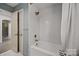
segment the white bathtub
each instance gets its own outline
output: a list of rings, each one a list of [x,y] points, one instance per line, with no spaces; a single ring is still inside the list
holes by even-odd
[[[31,47],[30,54],[32,56],[59,56],[59,52],[58,51],[62,48],[57,45],[53,44],[53,45],[49,43],[50,44],[45,43],[47,44],[44,43],[44,44],[41,42],[40,46],[36,46],[32,45]]]
[[[45,49],[34,46],[31,46],[31,50],[32,48],[31,52],[31,56],[59,56],[59,55],[50,51],[45,50]]]

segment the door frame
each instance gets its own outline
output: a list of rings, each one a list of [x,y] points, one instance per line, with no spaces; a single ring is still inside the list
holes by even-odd
[[[19,24],[20,19],[20,15],[19,15],[21,11],[23,14],[22,13],[23,17],[22,15],[23,19],[24,19],[24,9],[20,9],[14,12],[18,13],[17,14],[17,26],[16,24],[17,28],[17,35],[16,33],[17,37],[17,49],[16,47],[17,50],[16,51],[21,53],[22,55],[23,53],[23,23],[22,26],[22,33],[21,35],[20,32],[20,24],[19,26],[20,22]],[[22,53],[20,50],[20,37],[22,35]],[[23,22],[23,21],[22,20],[22,22]]]

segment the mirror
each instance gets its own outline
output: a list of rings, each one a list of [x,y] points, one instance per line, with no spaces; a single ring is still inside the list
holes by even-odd
[[[3,42],[9,40],[9,20],[2,20],[2,40]]]

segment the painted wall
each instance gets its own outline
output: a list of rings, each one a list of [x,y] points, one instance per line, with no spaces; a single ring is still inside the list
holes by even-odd
[[[60,50],[62,45],[61,45],[61,19],[62,19],[62,4],[48,4],[48,5],[46,4],[46,6],[45,5],[40,7],[41,9],[40,9],[40,47],[52,52],[51,52],[58,53],[58,50]],[[48,48],[47,48],[48,45]],[[42,5],[42,4],[41,4]],[[47,6],[48,6],[48,7]]]
[[[0,8],[8,11],[13,12],[14,10],[14,8],[4,3],[0,3]]]
[[[36,34],[38,38],[39,32],[40,31],[40,19],[39,19],[39,16],[36,16],[34,12],[38,10],[34,5],[34,4],[33,5],[29,5],[29,38],[31,40],[30,42],[31,42],[31,46],[33,44],[35,38],[34,38],[34,35]],[[39,39],[39,38],[38,39]]]
[[[55,44],[59,44],[57,45],[61,44],[61,26],[62,12],[62,5],[60,4],[51,4],[51,5],[45,8],[45,7],[40,9],[40,40],[43,41],[49,42]]]
[[[14,11],[16,11],[23,8],[24,10],[24,19],[23,24],[24,22],[23,26],[24,24],[23,30],[24,34],[23,35],[23,43],[24,41],[23,45],[24,55],[28,55],[28,4],[26,3],[20,3],[20,4],[15,7],[14,6]]]

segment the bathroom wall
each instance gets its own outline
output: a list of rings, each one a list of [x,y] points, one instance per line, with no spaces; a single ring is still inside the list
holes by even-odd
[[[62,4],[47,4],[43,6],[42,5],[41,3],[40,12],[40,46],[45,49],[52,52],[58,53],[58,50],[60,50],[62,45],[61,44],[61,26],[62,12]],[[48,49],[47,47],[48,45]]]
[[[14,7],[14,11],[16,11],[23,8],[24,10],[24,17],[23,26],[24,24],[23,30],[24,34],[23,35],[23,51],[24,55],[28,55],[28,4],[26,3],[20,3],[20,4]]]
[[[29,18],[28,22],[29,34],[29,54],[30,56],[32,52],[33,52],[31,48],[32,45],[34,45],[34,39],[35,41],[34,35],[36,34],[37,35],[37,39],[39,39],[40,24],[39,15],[36,16],[35,13],[38,9],[35,7],[35,4],[31,5],[29,3]]]
[[[58,48],[58,51],[61,47],[61,25],[62,11],[62,4],[52,4],[54,3],[48,4],[50,3],[45,4],[41,3],[39,3],[35,4],[29,5],[29,17],[30,15],[29,19],[30,17],[29,22],[29,34],[30,44],[30,48],[33,44],[34,46],[34,39],[35,41],[34,34],[37,34],[37,38],[39,41],[39,47],[52,52],[53,50],[53,52],[57,50]],[[33,52],[35,51],[31,50],[30,49],[30,54],[33,55],[34,53]],[[35,15],[35,11],[39,11],[39,15]],[[39,55],[38,51],[37,54],[38,55]]]
[[[0,3],[0,8],[8,11],[13,12],[14,10],[14,8],[4,3]]]
[[[40,39],[41,41],[50,42],[51,43],[60,45],[61,43],[61,26],[62,12],[62,4],[52,4],[47,7],[44,7],[40,9]]]

